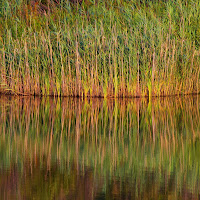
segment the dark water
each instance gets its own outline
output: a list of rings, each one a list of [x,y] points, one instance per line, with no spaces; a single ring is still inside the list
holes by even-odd
[[[63,98],[65,99],[49,99],[9,97],[1,96],[0,101],[0,199],[88,199],[200,199],[200,96],[180,98],[176,97],[151,100],[144,99],[122,100],[110,100],[96,99],[86,100]]]

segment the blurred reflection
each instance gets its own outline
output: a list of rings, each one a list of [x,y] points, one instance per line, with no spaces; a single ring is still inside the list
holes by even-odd
[[[200,190],[200,125],[199,121],[200,113],[200,104],[198,96],[180,98],[176,97],[159,99],[136,99],[128,100],[79,99],[65,98],[60,99],[25,97],[16,97],[0,96],[0,199],[103,199],[173,199],[180,198],[189,199],[199,199]]]

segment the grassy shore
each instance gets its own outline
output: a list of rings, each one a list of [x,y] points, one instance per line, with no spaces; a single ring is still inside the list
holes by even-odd
[[[32,95],[77,96],[108,97],[160,96],[183,94],[200,93],[200,2],[196,0],[168,1],[143,1],[133,0],[117,1],[106,0],[93,1],[85,0],[80,4],[72,3],[68,1],[60,0],[27,1],[23,0],[0,0],[0,93],[6,93]]]

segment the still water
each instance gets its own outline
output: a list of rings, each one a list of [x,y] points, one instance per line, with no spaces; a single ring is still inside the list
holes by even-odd
[[[198,199],[200,195],[200,96],[175,97],[149,100],[148,99],[114,100],[92,99],[86,100],[68,98],[56,99],[51,98],[17,97],[0,96],[0,199],[84,199],[88,200],[97,199]]]

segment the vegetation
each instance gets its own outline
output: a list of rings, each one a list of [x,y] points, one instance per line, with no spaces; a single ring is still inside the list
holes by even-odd
[[[4,97],[0,99],[0,181],[1,195],[1,199],[12,199],[8,195],[14,195],[13,199],[28,199],[32,198],[39,199],[91,199],[101,193],[107,199],[171,199],[193,198],[198,199],[200,193],[199,189],[200,159],[199,155],[200,141],[200,126],[199,122],[200,110],[199,96],[192,98],[166,98],[149,101],[138,99],[130,101],[115,100],[109,101],[100,99],[88,101],[84,100],[67,98],[59,99],[19,98]]]
[[[200,2],[196,0],[168,0],[164,1],[158,0],[153,1],[149,0],[140,1],[136,0],[97,0],[74,1],[60,0],[0,0],[0,92],[5,93],[28,95],[80,96],[122,97],[145,96],[159,96],[196,93],[200,93]]]

